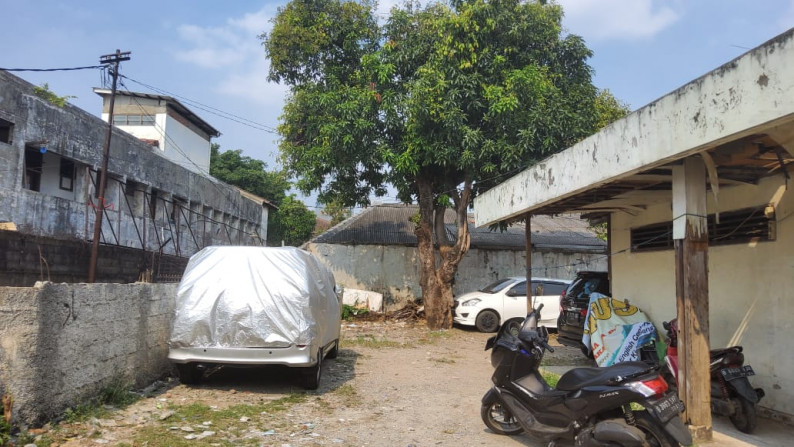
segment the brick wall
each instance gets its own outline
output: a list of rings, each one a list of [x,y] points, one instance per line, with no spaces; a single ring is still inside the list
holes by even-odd
[[[31,235],[13,231],[0,231],[0,286],[11,286],[22,287],[31,286],[37,281],[67,282],[72,283],[87,281],[91,246],[89,242],[73,239],[58,239]],[[129,283],[137,281],[145,270],[151,270],[156,281],[159,275],[168,276],[167,281],[178,281],[187,263],[187,258],[158,254],[128,247],[100,245],[97,266],[97,282],[116,283]]]

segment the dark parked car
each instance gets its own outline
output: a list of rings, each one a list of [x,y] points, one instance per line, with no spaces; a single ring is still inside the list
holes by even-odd
[[[610,292],[608,272],[582,271],[577,273],[576,277],[569,287],[564,291],[560,298],[560,313],[557,325],[559,343],[569,346],[581,347],[582,351],[587,354],[588,350],[582,342],[583,331],[588,304],[591,292],[597,292],[609,296]]]

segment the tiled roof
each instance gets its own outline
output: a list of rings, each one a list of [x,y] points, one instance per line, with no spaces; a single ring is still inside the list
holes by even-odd
[[[392,245],[417,246],[417,240],[413,232],[414,225],[409,219],[418,212],[418,205],[387,204],[369,207],[314,238],[311,242],[320,243],[351,245]],[[588,229],[588,223],[577,216],[539,216],[532,217],[532,244],[537,249],[585,252],[606,252],[606,243],[596,237],[594,233]],[[471,235],[471,248],[481,248],[523,250],[525,246],[525,230],[523,225],[515,225],[502,232],[498,230],[491,231],[487,228],[475,228],[473,224],[469,223]],[[445,217],[448,236],[453,241],[456,235],[454,210],[447,210]]]

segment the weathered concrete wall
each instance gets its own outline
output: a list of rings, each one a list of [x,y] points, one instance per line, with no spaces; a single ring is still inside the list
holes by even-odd
[[[786,346],[794,337],[794,254],[794,195],[781,174],[761,180],[759,185],[738,186],[720,189],[719,208],[722,212],[763,205],[775,206],[777,238],[773,241],[708,247],[710,344],[712,349],[739,344],[744,345],[746,361],[753,366],[756,375],[750,379],[752,383],[765,389],[767,394],[760,405],[794,417],[794,358]],[[617,255],[613,257],[612,290],[616,298],[627,298],[645,311],[657,326],[675,316],[675,255],[673,250],[630,252],[630,229],[673,219],[669,203],[652,207],[637,216],[621,213],[613,215],[612,246]],[[716,211],[712,195],[708,195],[709,214]]]
[[[176,284],[68,284],[38,283],[34,288],[16,288],[0,287],[0,393],[14,397],[12,414],[15,422],[34,425],[60,414],[65,408],[79,403],[119,378],[130,384],[144,385],[166,374],[171,369],[167,357],[167,344],[173,312]]]
[[[95,209],[92,204],[94,189],[86,168],[96,169],[102,165],[102,153],[108,124],[97,117],[68,104],[61,108],[53,105],[35,95],[31,84],[4,71],[0,71],[0,116],[13,124],[11,144],[0,143],[0,160],[5,168],[0,171],[0,221],[13,221],[21,230],[31,234],[78,237],[84,239],[93,237]],[[266,237],[266,227],[261,226],[263,210],[262,205],[246,198],[236,189],[213,178],[197,174],[164,158],[154,149],[126,132],[114,128],[109,159],[110,178],[105,198],[109,207],[102,227],[102,242],[117,244],[114,234],[120,235],[118,243],[135,248],[158,250],[161,244],[165,253],[187,256],[207,245],[253,244]],[[77,166],[73,200],[27,189],[22,184],[25,147],[47,147],[44,173],[56,173],[46,164],[55,154],[75,161]],[[129,211],[121,185],[130,179],[147,191],[157,190],[160,198],[170,202],[159,201],[156,215],[153,219],[147,206],[139,205]],[[177,200],[196,213],[183,218],[172,219],[171,202]],[[204,222],[219,214],[225,224],[223,231],[208,231]],[[237,231],[225,232],[235,217],[240,227],[248,227],[251,233],[258,233],[259,237],[252,238]],[[142,193],[138,194],[137,202],[143,203]],[[200,243],[193,243],[194,236]]]
[[[305,248],[316,255],[333,270],[336,281],[345,287],[375,291],[384,295],[385,310],[394,310],[422,295],[419,280],[420,276],[418,250],[413,246],[345,245],[310,243]],[[497,279],[512,276],[525,276],[525,251],[472,249],[466,255],[460,264],[453,292],[458,295],[479,289]],[[578,270],[607,270],[606,257],[602,254],[532,252],[533,277],[572,279]]]

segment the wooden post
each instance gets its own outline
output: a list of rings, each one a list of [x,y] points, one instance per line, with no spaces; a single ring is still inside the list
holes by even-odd
[[[525,239],[526,261],[526,277],[527,285],[526,289],[527,309],[528,313],[532,307],[532,283],[531,279],[532,275],[531,248],[531,214],[527,212],[525,219]]]
[[[681,165],[673,167],[673,234],[675,249],[676,301],[679,332],[678,337],[678,350],[679,368],[678,372],[679,394],[686,407],[684,419],[690,426],[695,443],[712,440],[712,431],[709,360],[708,242],[705,165],[700,157],[688,157]]]

